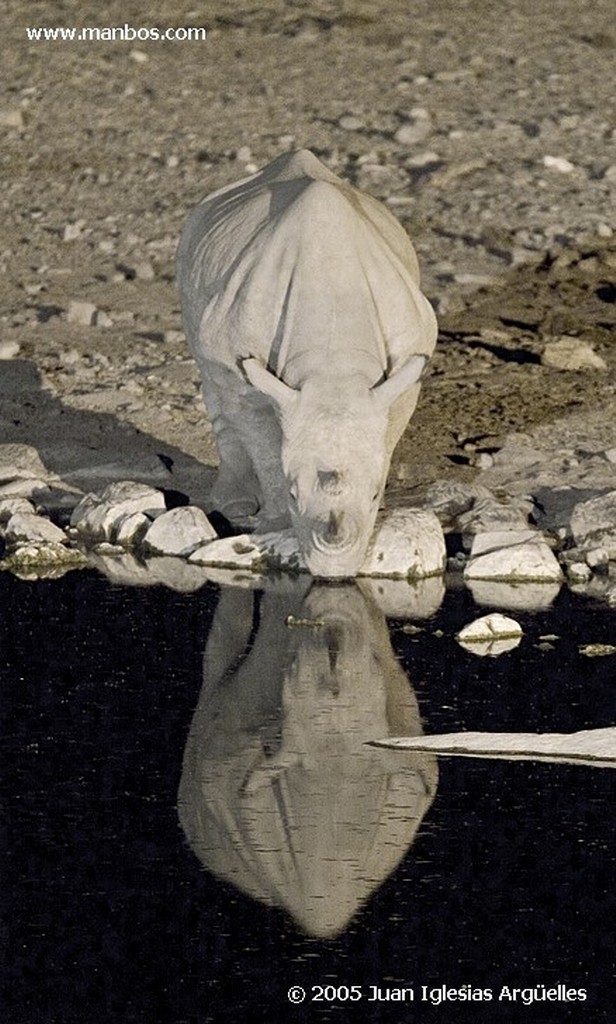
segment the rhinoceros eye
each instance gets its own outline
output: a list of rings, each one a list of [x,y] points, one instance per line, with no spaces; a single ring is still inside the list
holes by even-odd
[[[298,503],[298,492],[295,484],[290,487],[289,492],[289,498],[292,505],[296,506]]]

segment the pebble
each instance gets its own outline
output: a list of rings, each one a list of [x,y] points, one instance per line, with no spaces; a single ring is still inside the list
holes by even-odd
[[[81,300],[71,300],[68,305],[67,316],[68,322],[83,326],[92,326],[96,323],[97,311],[96,305],[90,302]]]
[[[454,279],[455,283],[465,286],[470,286],[479,288],[491,285],[496,279],[494,275],[490,275],[475,273],[470,273],[462,272],[454,275]]]
[[[575,562],[568,566],[566,572],[569,580],[577,583],[586,582],[591,579],[592,572],[591,568],[584,562]]]
[[[13,128],[22,131],[25,127],[25,122],[23,112],[18,106],[14,108],[7,108],[3,110],[0,110],[0,127]]]
[[[16,357],[20,351],[20,343],[13,341],[0,342],[0,360],[10,360]]]
[[[68,242],[75,241],[81,237],[86,223],[83,219],[66,225],[63,232],[63,241]]]
[[[365,123],[361,117],[352,113],[348,113],[341,116],[338,120],[339,127],[347,131],[360,131],[366,127]]]
[[[152,280],[156,277],[154,266],[148,261],[141,261],[134,266],[134,273],[135,277],[140,280]]]
[[[562,370],[576,371],[588,369],[606,371],[608,367],[604,360],[593,350],[589,344],[578,338],[564,335],[547,343],[541,356],[541,361],[543,365]]]
[[[415,123],[402,125],[394,134],[394,141],[402,146],[409,147],[416,145],[424,141],[432,130],[431,122],[423,119]]]
[[[560,173],[572,173],[575,169],[575,165],[564,157],[545,155],[543,158],[543,163],[544,167],[554,170]]]
[[[518,646],[521,641],[523,634],[520,624],[515,620],[500,613],[496,612],[477,619],[465,626],[455,637],[458,643],[465,649],[479,656],[494,657],[513,649]]]

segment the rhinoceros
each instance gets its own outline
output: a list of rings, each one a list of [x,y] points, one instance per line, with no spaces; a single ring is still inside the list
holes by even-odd
[[[234,523],[256,515],[258,529],[293,526],[308,570],[317,577],[351,577],[360,569],[370,541],[394,449],[416,406],[422,372],[435,344],[437,331],[433,310],[420,290],[417,256],[403,228],[381,203],[341,180],[306,149],[282,155],[258,173],[211,194],[189,215],[178,246],[177,273],[186,335],[201,372],[204,399],[216,438],[220,464],[210,504]]]

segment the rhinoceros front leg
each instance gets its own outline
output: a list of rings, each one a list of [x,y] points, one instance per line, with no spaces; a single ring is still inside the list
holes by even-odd
[[[210,509],[221,513],[232,522],[238,522],[256,514],[261,503],[260,487],[250,454],[242,438],[242,434],[237,423],[240,405],[237,385],[233,376],[229,371],[221,371],[211,363],[203,371],[203,398],[211,420],[219,455],[218,473],[210,495],[209,503]]]
[[[290,525],[290,516],[288,510],[288,489],[284,476],[281,459],[282,435],[278,419],[270,401],[254,391],[246,397],[245,414],[242,419],[242,435],[245,446],[250,453],[253,467],[259,482],[260,502],[257,521],[258,528],[262,531],[281,529]]]
[[[281,430],[271,402],[226,367],[206,360],[201,366],[204,400],[209,413],[216,439],[220,461],[218,473],[210,498],[210,506],[238,524],[246,525],[246,520],[257,515],[256,525],[262,530],[280,528],[289,524],[287,505],[287,491],[281,466]]]

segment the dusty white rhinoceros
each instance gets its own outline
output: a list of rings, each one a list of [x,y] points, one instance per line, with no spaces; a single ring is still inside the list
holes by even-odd
[[[210,504],[233,521],[258,513],[258,528],[292,524],[308,567],[314,576],[353,577],[364,560],[387,477],[392,452],[416,405],[423,368],[434,347],[437,330],[433,310],[420,291],[417,258],[405,231],[383,205],[342,181],[306,150],[283,155],[256,174],[207,197],[189,216],[178,247],[177,272],[187,338],[201,370],[204,397],[219,448],[220,466]]]

